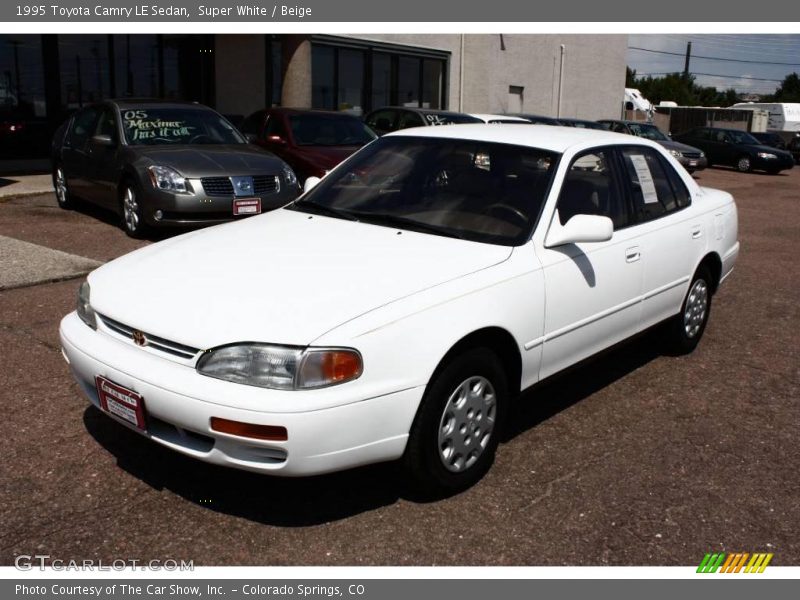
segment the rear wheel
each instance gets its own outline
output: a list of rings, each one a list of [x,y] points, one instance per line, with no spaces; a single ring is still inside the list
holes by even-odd
[[[498,443],[508,398],[506,374],[496,354],[485,348],[476,348],[459,355],[434,376],[426,391],[411,430],[403,463],[408,476],[417,489],[429,494],[446,495],[466,489],[481,479],[491,466]]]
[[[668,326],[667,333],[669,346],[676,354],[688,354],[696,348],[705,330],[709,318],[712,298],[712,279],[709,271],[705,266],[701,266],[694,275],[681,308],[681,312],[672,319]]]
[[[123,187],[121,193],[121,207],[122,219],[121,226],[129,237],[136,238],[140,238],[146,233],[146,226],[143,220],[143,215],[142,208],[138,191],[135,185],[131,182],[127,182]]]
[[[736,165],[737,170],[744,173],[750,172],[752,170],[752,166],[751,159],[747,156],[742,156],[738,158]]]
[[[74,204],[69,191],[65,174],[62,166],[58,164],[53,173],[53,183],[57,201],[59,207],[66,210],[73,208]]]

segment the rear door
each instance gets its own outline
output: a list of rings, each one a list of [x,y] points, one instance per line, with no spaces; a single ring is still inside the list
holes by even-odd
[[[73,116],[69,129],[65,137],[61,155],[62,164],[67,182],[72,194],[81,198],[90,199],[89,161],[87,153],[88,147],[88,142],[96,127],[100,109],[96,107],[89,107],[80,111]]]

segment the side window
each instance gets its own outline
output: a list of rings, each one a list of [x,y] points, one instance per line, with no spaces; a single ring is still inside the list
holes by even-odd
[[[414,112],[408,111],[403,111],[400,116],[397,128],[399,130],[413,127],[424,126],[425,124],[421,116]]]
[[[371,114],[367,120],[367,125],[378,133],[383,134],[394,130],[395,111],[390,110],[380,110]]]
[[[680,208],[676,194],[666,172],[664,163],[655,150],[644,147],[628,147],[622,150],[622,155],[626,173],[625,178],[632,196],[634,209],[643,221],[653,220]]]
[[[94,131],[96,125],[99,112],[97,108],[93,107],[79,112],[74,116],[68,138],[68,145],[73,148],[82,148]]]
[[[275,116],[270,116],[267,122],[264,134],[266,138],[273,136],[277,136],[284,140],[288,140],[286,130],[282,120]]]
[[[691,196],[684,182],[675,169],[662,158],[661,162],[671,186],[675,197],[678,208],[683,208],[691,204]]]
[[[612,126],[612,131],[625,134],[629,133],[625,125],[621,123],[614,123]]]
[[[118,140],[117,127],[114,110],[107,108],[101,112],[96,128],[95,135],[108,135],[115,144]]]
[[[244,134],[251,134],[261,138],[265,115],[264,111],[259,111],[248,116],[241,124],[240,131]]]
[[[613,221],[615,231],[630,224],[631,217],[626,198],[618,192],[613,172],[613,158],[611,152],[598,149],[578,155],[573,161],[564,179],[558,201],[557,208],[562,226],[572,217],[578,214],[607,216]]]

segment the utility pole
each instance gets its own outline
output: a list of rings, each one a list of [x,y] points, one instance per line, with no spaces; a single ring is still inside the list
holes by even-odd
[[[685,60],[685,64],[683,74],[684,79],[688,81],[689,75],[689,69],[691,53],[692,43],[691,41],[687,42],[687,46]]]

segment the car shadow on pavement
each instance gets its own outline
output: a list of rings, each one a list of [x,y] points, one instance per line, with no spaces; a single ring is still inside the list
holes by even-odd
[[[416,502],[436,501],[438,497],[426,496],[407,486],[397,463],[378,464],[333,474],[303,478],[282,478],[211,465],[188,457],[152,442],[110,419],[92,405],[85,410],[83,420],[87,430],[102,447],[116,457],[118,466],[158,491],[167,490],[207,509],[274,526],[301,527],[339,520],[395,503],[400,499]],[[641,338],[615,348],[603,356],[525,392],[513,407],[504,441],[507,442],[644,365],[662,354],[648,333]]]

